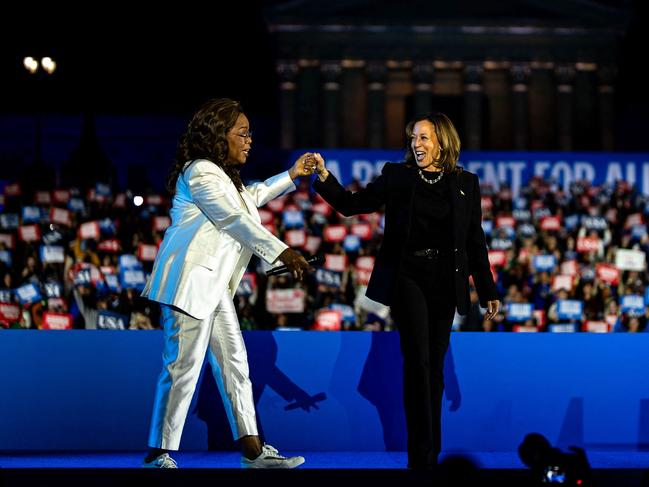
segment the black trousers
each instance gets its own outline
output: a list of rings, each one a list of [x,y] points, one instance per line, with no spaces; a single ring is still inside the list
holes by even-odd
[[[443,255],[432,258],[407,255],[397,281],[391,303],[392,315],[400,335],[400,343],[403,360],[404,405],[407,426],[408,468],[431,468],[436,465],[441,448],[441,411],[444,386],[444,359],[449,343],[451,328],[455,311],[455,283],[452,255]]]

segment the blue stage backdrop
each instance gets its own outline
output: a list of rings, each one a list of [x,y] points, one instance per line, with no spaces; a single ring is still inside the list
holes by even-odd
[[[444,401],[444,443],[447,451],[514,451],[527,432],[538,431],[560,446],[577,445],[592,449],[639,449],[649,447],[649,335],[456,333],[452,338],[446,369],[446,395]],[[0,429],[0,450],[136,450],[145,448],[156,379],[161,367],[162,334],[158,331],[9,331],[0,332],[0,368],[2,375]],[[405,449],[398,336],[394,333],[343,332],[244,332],[249,354],[256,401],[264,433],[269,442],[287,450],[376,451]],[[197,450],[234,448],[226,417],[212,373],[206,366],[191,407],[181,448]]]

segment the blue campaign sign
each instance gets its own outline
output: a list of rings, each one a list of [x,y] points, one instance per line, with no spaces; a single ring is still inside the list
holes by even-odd
[[[46,233],[42,236],[42,241],[47,245],[53,245],[57,243],[60,243],[63,239],[63,235],[59,232],[55,230],[53,230]]]
[[[15,290],[17,297],[21,304],[25,305],[33,303],[41,300],[42,298],[40,290],[35,284],[31,283],[32,284],[27,284],[20,287]]]
[[[304,219],[302,211],[298,210],[283,211],[283,223],[286,228],[302,228],[304,225]]]
[[[121,292],[121,289],[118,276],[115,274],[105,274],[104,277],[105,281],[108,291],[115,293],[117,293]]]
[[[18,228],[20,224],[20,220],[18,214],[8,213],[6,214],[0,214],[0,227],[3,229],[10,230]]]
[[[119,265],[120,269],[141,269],[142,265],[135,255],[129,254],[124,254],[119,257]]]
[[[113,312],[105,311],[99,311],[97,318],[97,329],[116,330],[124,330],[128,328],[129,324],[129,316]]]
[[[109,184],[101,183],[97,182],[99,183],[96,183],[95,191],[97,195],[101,196],[108,197],[111,195],[111,189]]]
[[[76,213],[83,213],[85,210],[85,204],[83,200],[79,198],[71,198],[68,202],[68,209]]]
[[[605,218],[600,216],[583,216],[581,222],[582,226],[588,230],[605,230],[608,228],[608,224]]]
[[[505,182],[511,189],[514,197],[518,197],[521,190],[533,176],[537,176],[545,180],[554,182],[567,193],[572,183],[582,180],[588,180],[596,187],[623,179],[636,187],[641,194],[649,194],[649,153],[563,152],[505,152],[461,151],[459,165],[478,175],[482,184],[498,187]],[[323,149],[319,151],[325,159],[327,168],[344,186],[355,179],[364,186],[377,177],[386,161],[398,162],[403,160],[404,150],[363,150]],[[292,152],[288,160],[292,162],[305,151],[302,147]]]
[[[12,256],[11,251],[7,250],[0,250],[0,262],[4,262],[7,267],[11,267],[12,263]]]
[[[526,222],[530,220],[531,218],[531,213],[529,210],[525,209],[515,209],[512,214],[512,215],[517,222]]]
[[[345,251],[350,252],[356,252],[360,249],[361,243],[360,239],[357,235],[349,234],[345,237],[343,243],[343,247]]]
[[[539,272],[547,271],[551,271],[557,264],[557,260],[555,255],[551,254],[545,254],[541,255],[535,255],[533,258],[533,265],[535,270]]]
[[[122,288],[127,289],[134,289],[138,291],[142,291],[146,283],[146,277],[142,269],[127,269],[120,269],[119,275],[120,277],[120,284]]]
[[[321,268],[317,268],[316,273],[316,279],[317,283],[331,287],[339,288],[341,287],[342,279],[341,273]]]
[[[647,229],[646,225],[642,224],[644,225],[633,225],[631,234],[633,238],[640,239],[644,238],[647,234]]]
[[[115,235],[116,231],[115,223],[110,218],[106,218],[99,221],[100,232],[105,236],[110,236]]]
[[[575,214],[576,215],[570,215],[565,217],[563,221],[564,227],[568,230],[572,230],[578,226],[580,222],[580,216]]]
[[[506,319],[509,321],[525,321],[531,319],[533,315],[533,303],[526,303],[506,302]]]
[[[490,248],[493,250],[507,250],[511,248],[513,244],[511,240],[510,239],[500,238],[495,238],[491,241]],[[508,230],[513,230],[509,228],[508,228]],[[503,229],[498,229],[501,230]]]
[[[548,324],[548,332],[555,333],[574,333],[579,331],[577,323],[558,323],[556,324]]]
[[[58,298],[62,297],[63,289],[61,283],[53,281],[46,281],[43,286],[46,298]]]
[[[0,302],[5,303],[9,303],[13,302],[13,294],[12,290],[8,289],[0,289]]]
[[[331,309],[340,311],[342,315],[342,321],[351,322],[356,322],[356,316],[352,307],[346,304],[333,303],[328,307]]]
[[[22,209],[22,220],[23,224],[35,223],[39,223],[41,220],[41,212],[39,206],[24,206]]]
[[[491,234],[493,230],[493,221],[491,220],[483,220],[482,223],[482,228],[484,232],[487,236],[491,235]]]
[[[581,320],[583,312],[583,302],[579,300],[557,300],[557,315],[560,320]]]
[[[638,295],[625,295],[620,298],[621,312],[629,312],[638,314],[642,314],[644,312],[645,304],[645,300],[644,296]],[[646,296],[646,290],[645,293]]]
[[[536,230],[533,224],[529,223],[524,223],[520,225],[519,225],[517,229],[518,233],[523,236],[526,237],[534,236],[536,234]]]

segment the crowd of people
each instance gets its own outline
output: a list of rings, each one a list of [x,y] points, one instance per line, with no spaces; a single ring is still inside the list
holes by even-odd
[[[472,287],[470,314],[456,317],[453,327],[457,331],[646,331],[648,318],[646,255],[649,245],[645,215],[649,210],[649,199],[625,182],[595,187],[584,181],[573,183],[568,192],[552,182],[534,178],[515,196],[505,184],[498,187],[482,186],[483,228],[486,234],[492,271],[503,306],[494,319],[487,320]],[[159,306],[140,296],[168,222],[169,198],[161,195],[146,195],[139,201],[131,192],[117,193],[103,183],[85,192],[70,189],[22,193],[19,183],[7,184],[0,199],[0,328],[60,328],[159,329]],[[379,212],[344,218],[325,203],[304,179],[296,192],[274,200],[259,211],[264,225],[292,248],[300,248],[305,256],[321,254],[325,262],[298,282],[289,274],[266,277],[270,265],[254,257],[237,290],[235,304],[243,329],[391,330],[393,326],[388,307],[366,298],[365,291],[383,233],[383,214]]]

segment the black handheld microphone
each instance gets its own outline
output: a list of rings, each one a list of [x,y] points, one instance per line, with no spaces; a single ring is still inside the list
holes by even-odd
[[[266,276],[272,276],[281,274],[285,273],[289,271],[288,267],[286,265],[282,265],[274,268],[266,272]],[[324,258],[320,255],[315,256],[311,257],[306,260],[308,264],[313,265],[318,265],[324,262]]]

